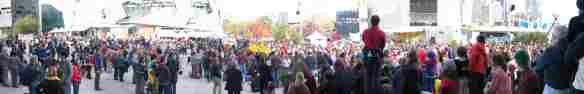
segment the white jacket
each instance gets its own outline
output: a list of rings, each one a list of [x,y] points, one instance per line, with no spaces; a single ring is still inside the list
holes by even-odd
[[[575,89],[580,90],[584,90],[584,58],[580,58],[579,60],[578,69],[574,79],[573,86]]]

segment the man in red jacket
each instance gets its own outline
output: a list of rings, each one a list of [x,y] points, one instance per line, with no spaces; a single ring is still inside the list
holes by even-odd
[[[485,41],[485,37],[484,36],[481,36],[477,37],[477,43],[473,44],[471,49],[469,61],[470,73],[470,81],[469,85],[471,93],[472,94],[483,94],[483,89],[485,85],[485,78],[487,66],[488,58]]]
[[[365,94],[380,94],[381,92],[381,86],[379,83],[378,78],[380,73],[379,72],[380,67],[382,63],[382,58],[383,54],[382,52],[386,42],[386,38],[385,34],[379,27],[380,18],[376,15],[375,15],[371,17],[371,24],[372,26],[364,31],[362,36],[362,40],[365,44],[365,46],[363,52],[364,53],[366,58],[365,61],[365,65],[367,73],[365,79]]]
[[[362,36],[362,40],[365,44],[365,49],[382,49],[385,47],[386,37],[384,32],[380,29],[378,25],[380,21],[380,20],[379,16],[375,15],[371,17],[371,22],[372,26],[364,31]]]

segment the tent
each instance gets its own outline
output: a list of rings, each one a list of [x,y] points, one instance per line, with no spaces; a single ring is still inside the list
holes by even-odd
[[[325,36],[322,34],[318,32],[314,32],[312,33],[305,38],[310,42],[310,44],[322,47],[326,47],[327,43],[327,39],[326,36]]]

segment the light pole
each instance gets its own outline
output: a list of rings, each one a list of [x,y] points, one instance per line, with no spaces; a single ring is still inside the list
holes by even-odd
[[[37,15],[38,15],[37,19],[38,17],[38,25],[39,25],[38,29],[38,33],[41,33],[39,34],[44,35],[44,32],[41,30],[43,30],[43,26],[42,21],[43,23],[42,18],[43,18],[42,15],[42,7],[41,0],[38,0],[37,3],[38,11]]]

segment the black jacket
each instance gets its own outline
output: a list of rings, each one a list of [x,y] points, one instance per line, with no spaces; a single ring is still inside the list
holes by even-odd
[[[167,65],[169,69],[172,82],[173,81],[177,81],[178,77],[179,74],[178,74],[180,66],[178,65],[180,65],[178,61],[174,61],[172,62],[168,62]],[[169,59],[170,61],[170,58]]]
[[[40,86],[41,90],[41,94],[61,94],[65,93],[63,91],[63,82],[59,80],[43,80],[45,81],[41,82]]]
[[[402,94],[420,94],[420,88],[418,82],[418,81],[422,81],[421,79],[421,75],[420,73],[414,64],[409,64],[403,66],[400,74],[403,75],[401,79],[400,78],[401,82],[399,82],[401,85],[399,87]]]
[[[244,90],[242,88],[242,79],[243,79],[241,71],[238,70],[234,68],[232,68],[225,71],[225,77],[226,83],[225,90],[230,91],[240,91]]]
[[[156,73],[157,77],[160,82],[167,82],[171,81],[170,76],[170,71],[167,65],[161,64],[158,67],[157,65]]]
[[[574,78],[578,66],[577,61],[569,60],[573,57],[565,55],[575,55],[571,53],[577,53],[576,50],[570,50],[569,54],[568,51],[572,46],[572,44],[579,44],[574,41],[580,33],[584,31],[584,16],[576,16],[570,20],[569,27],[569,31],[566,37],[560,38],[560,41],[545,50],[543,54],[536,60],[536,72],[538,73],[539,77],[543,77],[544,83],[549,86],[556,89],[563,89],[572,87],[572,82]]]
[[[576,65],[579,61],[584,55],[584,33],[582,33],[568,46],[564,55],[564,62],[567,63],[576,63]]]
[[[261,84],[260,88],[267,88],[268,84],[268,82],[273,81],[272,76],[272,68],[266,64],[265,63],[261,63],[260,65],[259,63],[257,69],[260,75],[259,78]]]

